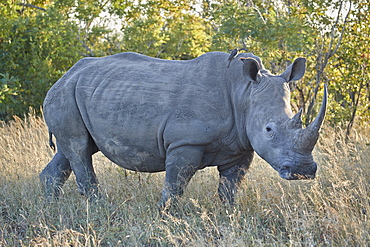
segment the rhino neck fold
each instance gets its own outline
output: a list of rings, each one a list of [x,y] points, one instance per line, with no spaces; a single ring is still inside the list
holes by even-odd
[[[252,148],[247,133],[246,129],[248,116],[248,111],[250,103],[249,100],[251,99],[250,95],[250,91],[251,83],[247,83],[243,84],[239,84],[234,87],[231,93],[232,97],[231,98],[232,111],[233,115],[235,128],[237,133],[236,133],[239,144],[244,150],[252,150]]]

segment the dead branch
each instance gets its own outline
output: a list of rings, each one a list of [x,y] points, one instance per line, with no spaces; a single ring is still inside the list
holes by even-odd
[[[44,11],[45,11],[47,10],[41,7],[36,6],[36,5],[24,3],[18,3],[18,5],[27,7],[34,8]]]

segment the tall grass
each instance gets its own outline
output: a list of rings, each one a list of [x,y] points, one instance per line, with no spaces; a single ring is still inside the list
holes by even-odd
[[[187,188],[184,196],[180,201],[178,211],[161,217],[156,208],[159,200],[164,177],[163,173],[149,174],[124,171],[99,154],[94,155],[95,166],[105,200],[92,205],[78,194],[73,176],[69,179],[64,187],[63,195],[57,203],[48,203],[44,202],[38,177],[39,173],[54,155],[48,146],[47,133],[43,120],[30,114],[25,120],[17,119],[7,124],[2,123],[0,127],[0,246],[257,246],[368,246],[370,242],[370,191],[370,163],[369,130],[362,130],[362,135],[355,133],[348,144],[344,141],[345,131],[325,127],[314,152],[319,168],[316,180],[306,181],[285,181],[267,164],[257,157],[241,186],[235,207],[228,207],[221,204],[216,193],[218,181],[217,169],[208,168],[197,173]]]

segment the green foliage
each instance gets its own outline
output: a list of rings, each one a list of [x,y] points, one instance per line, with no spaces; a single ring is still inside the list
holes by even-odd
[[[9,80],[4,79],[5,84],[12,83],[11,87],[17,89],[17,97],[11,97],[13,105],[2,106],[0,115],[10,117],[12,114],[21,115],[27,112],[30,106],[38,110],[48,89],[71,65],[81,57],[78,52],[78,44],[73,36],[77,29],[74,24],[66,20],[59,10],[50,6],[46,11],[21,7],[14,4],[9,4],[7,12],[3,10],[2,17],[5,21],[1,21],[0,28],[1,35],[0,50],[0,72],[4,75],[10,75],[17,79]]]
[[[347,33],[344,37],[342,46],[338,51],[332,64],[330,64],[330,74],[328,75],[331,87],[334,92],[335,98],[335,102],[340,105],[344,114],[337,114],[337,116],[345,117],[347,121],[343,121],[343,119],[336,119],[332,121],[338,124],[349,123],[347,129],[351,128],[355,117],[357,114],[360,122],[365,122],[369,120],[370,114],[370,75],[369,71],[370,57],[369,49],[370,43],[370,34],[369,30],[370,22],[370,15],[369,11],[365,11],[370,5],[367,1],[358,1],[356,6],[351,12],[351,20],[346,24]],[[340,111],[335,112],[340,113]]]
[[[9,74],[1,74],[0,72],[0,118],[4,118],[9,115],[13,115],[17,110],[17,108],[23,105],[23,102],[19,102],[17,99],[20,89],[20,84],[18,79],[10,76]]]
[[[145,3],[140,3],[128,1],[124,1],[124,5],[114,5],[114,10],[122,18],[126,20],[122,26],[124,50],[137,52],[151,56],[168,59],[189,59],[194,58],[208,51],[211,44],[210,37],[207,32],[207,23],[195,12],[193,7],[197,1],[176,1],[164,0],[162,1],[145,1]]]

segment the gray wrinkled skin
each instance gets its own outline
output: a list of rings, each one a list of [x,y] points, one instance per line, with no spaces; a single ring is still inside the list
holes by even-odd
[[[229,53],[211,52],[192,60],[184,61],[171,61],[152,58],[134,53],[124,53],[101,58],[84,58],[74,65],[49,91],[44,102],[44,116],[50,132],[56,137],[58,150],[53,159],[39,175],[47,197],[58,196],[62,186],[73,170],[81,193],[89,197],[98,195],[97,180],[92,164],[92,155],[99,151],[119,166],[131,170],[145,172],[155,172],[166,171],[165,183],[162,195],[162,206],[171,198],[181,195],[187,184],[196,171],[208,166],[217,166],[220,176],[219,193],[221,200],[232,204],[237,187],[250,165],[255,151],[286,179],[314,178],[317,167],[311,153],[318,137],[318,132],[326,109],[322,109],[322,116],[306,129],[301,128],[300,112],[294,118],[290,106],[290,94],[288,82],[300,79],[305,71],[305,59],[299,58],[280,76],[271,75],[263,66],[259,58],[250,53],[242,53],[227,66]]]

